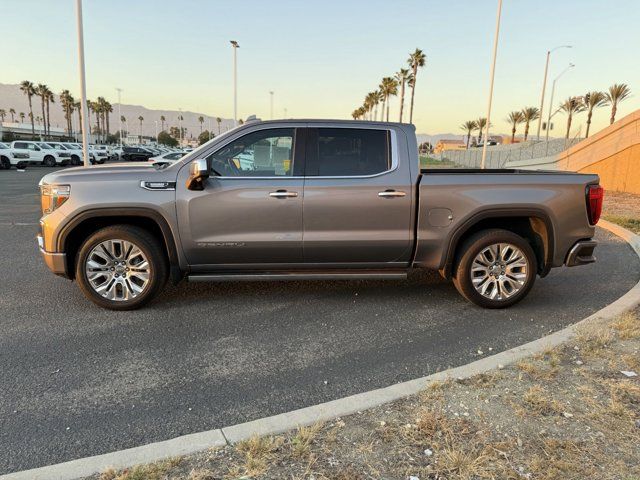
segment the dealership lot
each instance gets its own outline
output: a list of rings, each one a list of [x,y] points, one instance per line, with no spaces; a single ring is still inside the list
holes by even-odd
[[[184,284],[168,288],[163,296],[144,310],[133,312],[106,312],[87,302],[72,282],[51,275],[40,261],[35,243],[39,209],[36,185],[41,176],[52,169],[33,167],[24,172],[0,171],[0,287],[0,385],[0,474],[111,451],[271,415],[422,376],[524,343],[583,318],[624,294],[640,277],[640,265],[627,244],[599,230],[598,263],[586,267],[556,270],[535,285],[529,297],[516,307],[501,311],[482,310],[462,301],[451,284],[434,275],[419,274],[399,283],[378,281],[210,284]]]

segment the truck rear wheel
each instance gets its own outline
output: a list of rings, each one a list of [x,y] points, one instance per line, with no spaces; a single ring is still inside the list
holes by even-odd
[[[461,295],[471,302],[485,308],[506,308],[518,302],[526,296],[534,284],[537,268],[537,259],[531,246],[524,238],[510,231],[498,229],[491,229],[476,233],[463,243],[459,250],[458,260],[454,270],[454,284]]]
[[[163,288],[167,280],[168,270],[166,255],[159,241],[146,230],[131,225],[117,225],[104,228],[92,234],[81,246],[76,257],[76,272],[75,276],[80,288],[86,297],[99,306],[114,310],[131,310],[141,307],[153,299]]]

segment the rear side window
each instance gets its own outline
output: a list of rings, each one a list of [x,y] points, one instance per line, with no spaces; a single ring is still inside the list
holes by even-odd
[[[389,130],[358,129],[346,128],[319,128],[315,129],[309,129],[306,156],[306,176],[364,176],[382,173],[391,169],[390,134]]]
[[[27,143],[17,142],[14,144],[15,148],[20,149],[27,149],[28,147]]]

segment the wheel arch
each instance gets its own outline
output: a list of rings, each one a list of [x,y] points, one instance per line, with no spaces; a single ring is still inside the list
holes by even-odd
[[[66,268],[68,277],[74,279],[76,255],[82,243],[89,235],[102,228],[113,225],[133,225],[144,229],[161,238],[163,247],[169,261],[171,281],[175,284],[183,278],[184,273],[180,267],[177,246],[171,229],[167,220],[157,211],[146,208],[123,208],[92,209],[81,213],[63,227],[57,238],[56,251],[66,252]]]
[[[492,228],[498,228],[510,231],[521,236],[529,241],[536,255],[538,262],[538,273],[542,278],[549,273],[552,263],[555,245],[555,236],[553,224],[546,211],[539,209],[501,209],[484,211],[474,215],[467,219],[453,232],[448,241],[439,270],[442,276],[446,278],[451,278],[452,273],[459,247],[468,238],[479,231]]]

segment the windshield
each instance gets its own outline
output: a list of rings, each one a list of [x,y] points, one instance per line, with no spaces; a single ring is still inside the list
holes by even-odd
[[[62,145],[58,144],[54,144],[50,143],[48,145],[55,149],[62,150],[66,150],[66,148]]]
[[[7,149],[9,148],[6,144],[0,143],[0,149]]]

